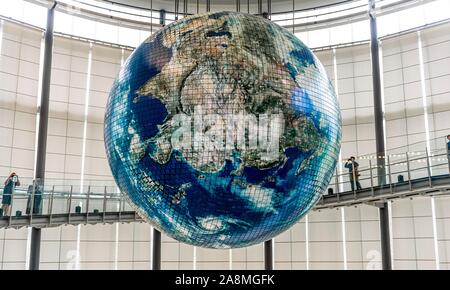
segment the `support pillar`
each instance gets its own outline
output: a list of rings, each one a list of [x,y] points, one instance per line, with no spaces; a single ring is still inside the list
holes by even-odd
[[[166,17],[166,11],[163,9],[161,9],[160,12],[159,22],[162,27],[166,26],[165,25]]]
[[[41,234],[41,230],[42,229],[33,227],[32,230],[31,237],[30,254],[30,258],[29,269],[32,270],[39,270],[40,254]]]
[[[377,164],[377,173],[378,185],[385,185],[386,183],[385,151],[384,140],[384,131],[383,120],[384,116],[382,99],[381,76],[379,50],[379,44],[377,32],[377,24],[375,8],[375,0],[369,0],[369,12],[371,37],[370,42],[372,67],[373,89],[375,128]],[[391,255],[390,251],[389,222],[389,217],[387,203],[384,203],[379,209],[380,222],[382,259],[383,270],[391,270],[391,263],[390,259]]]
[[[262,9],[262,0],[258,0],[257,5],[258,11],[258,15],[259,15],[261,16],[263,12]]]
[[[178,20],[179,19],[178,14],[179,16],[179,0],[176,0],[174,1],[175,5],[174,13],[175,15],[175,20]]]
[[[41,101],[39,109],[39,125],[37,151],[36,168],[35,176],[36,184],[38,189],[44,189],[46,155],[47,135],[48,124],[49,102],[51,71],[52,60],[53,42],[54,10],[57,4],[55,1],[54,4],[48,9],[47,16],[47,23],[44,42],[45,46],[43,64],[43,69],[41,93]],[[41,229],[33,227],[31,235],[30,256],[30,270],[39,270],[41,233]],[[38,208],[41,205],[37,205]]]
[[[161,232],[154,228],[153,230],[152,245],[152,270],[161,270]]]
[[[381,205],[379,209],[380,223],[380,237],[381,241],[382,263],[382,270],[391,270],[392,268],[391,262],[390,241],[389,222],[388,203],[384,202],[382,206]]]
[[[274,270],[274,254],[273,239],[269,240],[264,242],[264,258],[265,270]]]
[[[375,0],[369,0],[369,9],[370,23],[371,39],[370,43],[371,49],[372,72],[373,86],[374,113],[375,123],[376,150],[377,156],[377,172],[379,185],[386,184],[385,153],[383,119],[383,109],[381,89],[381,73],[380,69],[379,46],[377,31],[377,24],[375,12]]]

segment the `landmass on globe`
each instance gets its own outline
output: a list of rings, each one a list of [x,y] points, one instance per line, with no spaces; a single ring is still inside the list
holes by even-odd
[[[105,116],[105,145],[112,172],[119,186],[140,215],[155,226],[177,240],[194,245],[215,248],[243,247],[267,240],[289,228],[310,210],[327,186],[335,168],[339,152],[341,119],[333,87],[317,57],[296,37],[288,31],[261,17],[231,12],[221,12],[196,15],[181,19],[154,34],[136,49],[125,64],[112,88]]]

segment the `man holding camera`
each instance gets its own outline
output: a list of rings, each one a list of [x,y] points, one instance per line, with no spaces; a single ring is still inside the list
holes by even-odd
[[[6,180],[4,184],[2,203],[3,215],[8,216],[10,216],[12,195],[14,190],[16,186],[20,186],[20,182],[18,176],[15,172],[12,172],[8,178]]]
[[[349,177],[351,185],[351,190],[353,191],[355,190],[354,187],[356,183],[357,190],[363,189],[362,188],[359,181],[359,175],[360,175],[358,171],[359,164],[355,161],[355,157],[353,156],[351,156],[347,161],[344,166],[346,168],[349,170]]]

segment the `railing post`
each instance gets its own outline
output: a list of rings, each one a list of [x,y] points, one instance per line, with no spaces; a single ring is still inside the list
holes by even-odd
[[[125,211],[125,200],[122,195],[121,204],[121,210],[122,212]]]
[[[370,174],[371,190],[371,195],[374,196],[374,188],[373,179],[372,164],[371,159],[369,159],[369,166]]]
[[[52,218],[53,208],[54,192],[55,185],[53,185],[52,188],[50,203],[49,212],[49,223],[51,226],[52,222]]]
[[[68,211],[68,224],[70,224],[71,212],[72,199],[73,189],[73,185],[70,185],[70,190],[68,204],[67,213]]]
[[[15,197],[14,192],[15,191],[14,188],[11,192],[11,202],[9,208],[9,226],[11,226],[12,220],[13,211],[14,195]]]
[[[449,172],[450,175],[450,157],[449,144],[446,143],[445,146],[446,144],[446,150],[447,160]],[[448,142],[450,142],[449,140]]]
[[[106,205],[107,200],[106,202],[107,194],[107,188],[105,184],[104,191],[103,207],[103,213],[102,220],[104,223],[105,219]]]
[[[31,227],[32,225],[33,214],[34,202],[34,198],[36,190],[36,187],[39,182],[36,182],[36,179],[33,180],[33,185],[30,200],[30,214],[29,223]]]
[[[353,181],[352,179],[353,189],[354,199],[356,199],[356,192],[357,188],[356,183],[356,179],[355,166],[353,160],[352,163],[352,171]]]
[[[406,153],[406,158],[407,168],[408,180],[409,186],[409,190],[412,191],[412,186],[411,175],[410,166],[409,155],[407,151]]]
[[[335,190],[337,194],[339,191],[339,185],[338,178],[339,180],[339,175],[337,167],[336,166],[335,181]]]
[[[122,199],[122,195],[120,192],[119,197],[119,208],[118,206],[119,213],[118,211],[119,222],[121,222],[121,211],[122,213],[121,208]]]
[[[391,170],[390,158],[389,155],[390,157],[389,153],[386,157],[387,161],[388,171],[389,184],[390,192],[393,193],[392,179]]]
[[[431,174],[430,163],[428,149],[427,147],[425,151],[426,152],[426,156],[427,168],[427,172],[428,176],[429,186],[432,187],[432,181]]]
[[[90,184],[88,187],[87,194],[86,210],[86,224],[88,223],[89,211],[90,194],[90,186],[91,188]]]
[[[49,204],[48,209],[47,211],[49,215],[51,215],[52,207],[52,202],[54,191],[54,186],[53,184],[52,189],[50,196]]]

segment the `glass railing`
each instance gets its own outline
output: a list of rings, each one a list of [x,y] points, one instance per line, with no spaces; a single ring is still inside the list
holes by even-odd
[[[16,186],[12,193],[3,193],[4,183],[0,186],[2,193],[2,216],[74,214],[95,214],[99,215],[110,212],[116,212],[133,211],[126,198],[119,190],[114,180],[91,180],[69,179],[57,179],[47,178],[43,184],[40,180],[19,176],[20,185]],[[394,189],[394,185],[409,183],[419,180],[428,180],[431,187],[433,179],[449,175],[449,154],[445,138],[441,137],[426,142],[418,142],[405,147],[392,149],[383,157],[374,154],[356,157],[355,161],[359,164],[357,171],[337,173],[333,176],[327,191],[324,195],[347,193],[352,192],[356,195],[360,190],[374,190],[378,187]],[[426,144],[434,144],[434,147],[427,147]],[[1,177],[3,181],[8,177]]]
[[[38,179],[26,178],[18,176],[20,183],[11,193],[4,193],[4,184],[0,187],[2,194],[2,216],[9,216],[34,215],[42,215],[65,214],[71,213],[75,214],[90,213],[95,214],[107,212],[132,211],[132,208],[128,204],[113,180],[87,180],[53,179],[47,178],[44,183]],[[8,177],[2,177],[4,181]]]
[[[340,173],[334,174],[328,190],[325,194],[332,194],[348,192],[350,191],[357,192],[368,188],[372,190],[376,187],[383,186],[389,187],[394,184],[409,183],[413,181],[426,178],[431,179],[449,175],[450,171],[450,166],[449,153],[447,148],[446,137],[438,137],[427,142],[423,141],[388,150],[384,156],[377,156],[377,154],[370,154],[356,157],[355,160],[359,165],[356,171],[351,171],[352,163],[347,159],[341,160],[343,165]],[[343,166],[348,162],[350,169]]]

